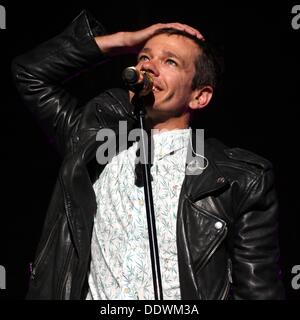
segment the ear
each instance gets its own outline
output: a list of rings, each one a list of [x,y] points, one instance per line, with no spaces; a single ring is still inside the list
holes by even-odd
[[[192,109],[199,109],[203,108],[207,105],[208,105],[212,97],[213,93],[213,88],[210,86],[205,86],[199,89],[195,89],[192,94],[192,98],[189,104],[189,107]]]

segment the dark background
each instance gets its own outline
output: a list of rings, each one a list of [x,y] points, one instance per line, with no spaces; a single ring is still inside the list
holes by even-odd
[[[0,30],[0,59],[1,171],[0,264],[6,268],[7,276],[6,290],[0,290],[0,299],[23,299],[27,289],[29,273],[29,264],[33,259],[45,214],[61,160],[49,140],[45,136],[19,98],[11,80],[10,67],[12,58],[57,34],[86,7],[105,27],[110,34],[117,31],[136,30],[157,22],[183,22],[196,27],[224,53],[225,61],[224,81],[217,98],[211,106],[202,112],[199,123],[207,136],[215,136],[228,145],[246,148],[272,161],[276,176],[276,183],[280,204],[280,238],[282,274],[286,290],[287,299],[300,299],[300,291],[291,288],[291,270],[294,265],[300,265],[299,198],[298,125],[299,87],[300,82],[299,51],[300,30],[293,30],[291,26],[291,9],[296,2],[289,2],[281,0],[281,4],[264,4],[260,1],[243,4],[231,4],[220,1],[195,1],[186,0],[180,3],[157,1],[152,2],[130,1],[122,2],[110,1],[106,4],[102,1],[95,2],[85,0],[81,5],[73,3],[69,5],[51,2],[35,2],[0,1],[7,11],[7,30]],[[84,92],[80,98],[87,100],[103,89],[121,84],[121,71],[133,61],[132,57],[124,57],[105,66],[94,68],[69,84],[70,90]]]

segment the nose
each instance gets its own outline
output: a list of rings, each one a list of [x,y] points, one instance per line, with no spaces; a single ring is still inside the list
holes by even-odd
[[[156,62],[152,59],[153,60],[143,61],[141,67],[141,71],[144,71],[149,73],[156,77],[160,76],[159,75],[159,68],[157,66]]]

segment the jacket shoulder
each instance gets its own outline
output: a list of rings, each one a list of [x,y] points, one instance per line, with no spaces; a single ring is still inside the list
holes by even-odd
[[[206,144],[209,149],[212,153],[216,163],[227,162],[233,165],[238,164],[254,170],[262,170],[264,171],[272,168],[272,163],[267,159],[249,150],[244,149],[239,147],[229,147],[222,142],[216,139],[207,139]]]
[[[102,92],[90,100],[83,108],[83,112],[81,121],[80,125],[80,129],[98,128],[105,127],[115,127],[119,120],[124,120],[135,121],[136,119],[134,115],[134,109],[133,105],[129,101],[128,93],[124,90],[120,88],[114,88]]]
[[[106,111],[120,116],[121,117],[134,117],[134,108],[132,104],[130,103],[129,96],[127,91],[121,88],[113,88],[105,91],[97,96],[94,100],[102,109],[102,111]]]

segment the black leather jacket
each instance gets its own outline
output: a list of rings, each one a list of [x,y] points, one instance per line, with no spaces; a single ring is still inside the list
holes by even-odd
[[[32,299],[85,299],[87,274],[90,260],[90,244],[96,205],[92,184],[104,167],[96,164],[95,153],[101,143],[96,141],[96,134],[100,128],[107,127],[117,131],[119,120],[128,120],[128,130],[136,125],[136,120],[126,92],[120,89],[109,90],[94,98],[85,106],[78,105],[78,101],[65,90],[62,83],[66,78],[82,69],[99,62],[105,58],[95,43],[93,37],[104,33],[103,27],[84,10],[60,35],[42,44],[32,51],[14,59],[12,66],[14,79],[19,92],[44,129],[53,136],[64,159],[49,207],[33,267],[28,295]],[[229,149],[216,140],[208,140],[205,145],[205,155],[209,161],[209,166],[199,175],[186,175],[180,194],[177,222],[177,242],[181,295],[183,299],[280,299],[283,295],[282,285],[278,277],[277,204],[271,165],[268,161],[250,152],[237,148]]]

